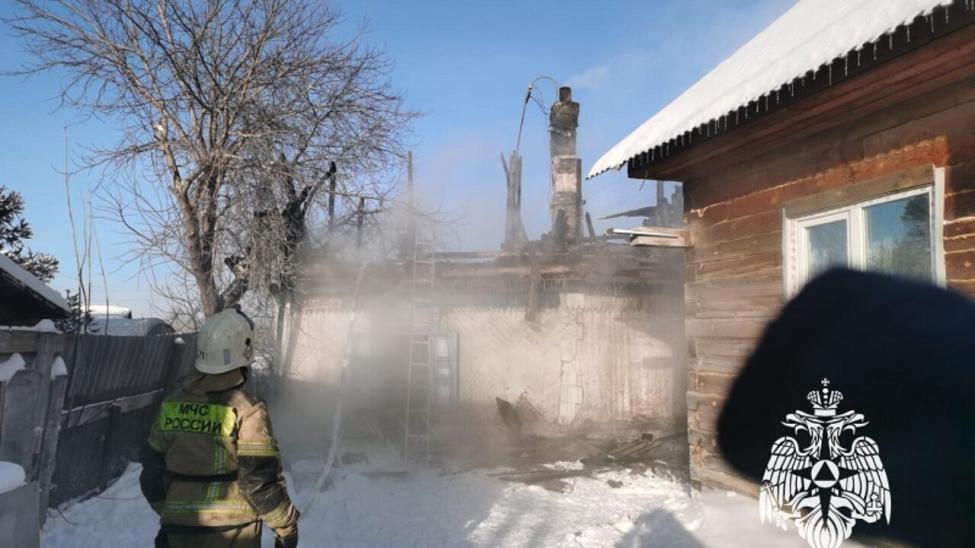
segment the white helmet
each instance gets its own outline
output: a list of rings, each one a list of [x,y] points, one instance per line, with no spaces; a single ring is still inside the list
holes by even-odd
[[[200,372],[208,374],[220,374],[249,365],[253,354],[252,342],[253,336],[253,324],[243,313],[235,309],[226,309],[208,318],[199,333],[197,344],[197,358],[194,366]]]

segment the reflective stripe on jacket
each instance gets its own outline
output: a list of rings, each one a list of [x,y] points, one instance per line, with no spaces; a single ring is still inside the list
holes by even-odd
[[[245,524],[260,519],[281,536],[287,536],[296,526],[298,514],[290,501],[282,475],[278,447],[273,435],[265,403],[242,389],[246,378],[240,369],[220,375],[197,375],[164,401],[143,452],[143,472],[139,480],[144,494],[164,524],[195,526],[221,526]]]

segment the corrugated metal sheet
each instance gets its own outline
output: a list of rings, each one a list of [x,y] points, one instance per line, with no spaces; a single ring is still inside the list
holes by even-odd
[[[138,453],[148,434],[148,429],[157,411],[155,403],[164,395],[176,387],[179,379],[192,371],[196,335],[181,335],[183,343],[176,343],[177,336],[128,337],[65,335],[64,358],[69,374],[69,383],[65,400],[50,502],[52,506],[99,489],[107,482],[122,473],[129,462],[138,459]],[[136,402],[139,406],[112,404],[117,401]],[[97,412],[86,414],[77,411],[86,408]]]
[[[699,142],[735,127],[775,106],[789,102],[797,90],[803,96],[808,74],[819,75],[825,86],[807,86],[814,91],[840,81],[876,63],[878,50],[882,50],[880,62],[889,59],[896,46],[899,52],[925,43],[925,39],[949,32],[953,26],[942,7],[953,5],[970,17],[969,1],[956,0],[800,0],[789,10],[598,159],[586,177],[591,178],[611,169],[618,169],[630,161],[645,165],[666,157],[695,141]]]

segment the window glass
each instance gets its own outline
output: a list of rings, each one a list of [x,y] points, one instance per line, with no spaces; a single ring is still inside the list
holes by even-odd
[[[932,250],[930,230],[931,225],[929,199],[928,194],[923,194],[887,202],[864,208],[866,225],[866,269],[925,280],[932,280]]]
[[[847,233],[847,221],[841,220],[812,226],[806,228],[808,245],[807,266],[807,278],[811,278],[832,266],[845,266],[849,265],[848,258]]]
[[[940,280],[943,257],[937,239],[940,235],[934,207],[934,186],[927,186],[835,208],[817,211],[805,217],[786,219],[787,254],[784,258],[788,273],[786,280],[787,291],[791,293],[798,290],[813,277],[832,266],[842,266],[906,277],[936,283]]]

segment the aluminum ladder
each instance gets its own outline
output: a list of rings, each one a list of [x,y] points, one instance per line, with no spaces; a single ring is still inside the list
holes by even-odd
[[[434,355],[433,342],[433,333],[436,328],[436,311],[433,296],[436,268],[433,242],[416,234],[414,238],[411,271],[411,319],[408,358],[408,381],[405,429],[404,458],[407,462],[420,463],[428,461],[430,454]]]

